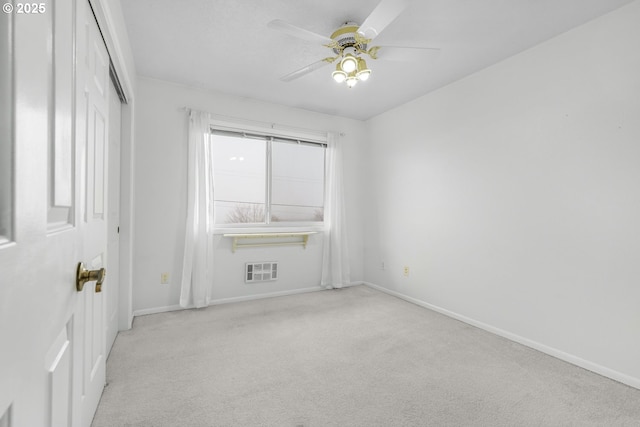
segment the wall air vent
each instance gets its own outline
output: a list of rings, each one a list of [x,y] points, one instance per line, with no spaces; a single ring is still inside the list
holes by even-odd
[[[246,263],[245,270],[245,282],[248,283],[270,281],[277,280],[278,276],[278,262],[260,262],[258,263]]]

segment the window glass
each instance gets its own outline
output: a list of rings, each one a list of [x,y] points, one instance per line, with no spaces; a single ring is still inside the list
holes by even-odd
[[[250,135],[246,137],[219,133],[214,131],[211,136],[214,176],[215,220],[216,224],[258,224],[304,222],[323,222],[325,147],[319,144],[300,143],[272,139],[266,136]]]
[[[217,135],[212,135],[212,150],[214,169],[214,200],[216,224],[243,223],[265,223],[266,181],[266,141],[248,139]]]
[[[271,222],[296,221],[323,221],[324,181],[324,173],[325,149],[321,146],[290,143],[274,142],[272,146],[272,185]]]

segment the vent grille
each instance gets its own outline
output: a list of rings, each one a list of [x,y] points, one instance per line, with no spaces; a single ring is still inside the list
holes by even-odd
[[[277,280],[278,276],[278,262],[260,262],[258,263],[246,263],[245,270],[245,282],[248,283],[258,282],[271,281]]]

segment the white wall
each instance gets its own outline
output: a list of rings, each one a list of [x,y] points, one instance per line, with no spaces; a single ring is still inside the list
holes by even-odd
[[[640,1],[629,5],[458,82],[368,121],[367,200],[365,234],[365,280],[408,298],[436,308],[640,388],[640,39]],[[411,268],[408,279],[401,274],[404,264]]]
[[[136,138],[134,171],[135,195],[134,285],[133,289],[134,311],[139,314],[176,306],[179,300],[187,185],[187,113],[180,109],[187,107],[225,116],[314,130],[341,132],[345,134],[340,141],[344,148],[345,180],[351,261],[352,282],[361,281],[363,276],[362,233],[362,198],[360,181],[363,176],[361,161],[365,130],[363,122],[325,115],[145,78],[139,78],[136,85]],[[263,294],[294,291],[318,287],[320,282],[322,243],[320,235],[311,236],[307,250],[300,247],[244,248],[232,253],[230,240],[216,235],[215,270],[213,299],[218,300],[238,299]],[[246,285],[243,280],[244,263],[253,261],[279,261],[279,281]],[[170,272],[170,285],[160,285],[160,274]]]

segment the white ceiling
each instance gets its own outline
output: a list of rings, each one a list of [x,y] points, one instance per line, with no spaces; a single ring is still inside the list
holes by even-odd
[[[440,47],[442,52],[435,58],[411,63],[374,60],[366,61],[373,72],[371,78],[352,89],[331,80],[331,65],[288,83],[278,80],[284,75],[331,55],[330,49],[267,28],[267,23],[275,19],[282,19],[302,28],[328,36],[345,21],[363,22],[377,4],[375,0],[121,0],[138,74],[150,77],[314,111],[364,120],[388,110],[493,64],[632,1],[628,0],[410,0],[408,8],[377,37],[373,45],[421,47]]]

